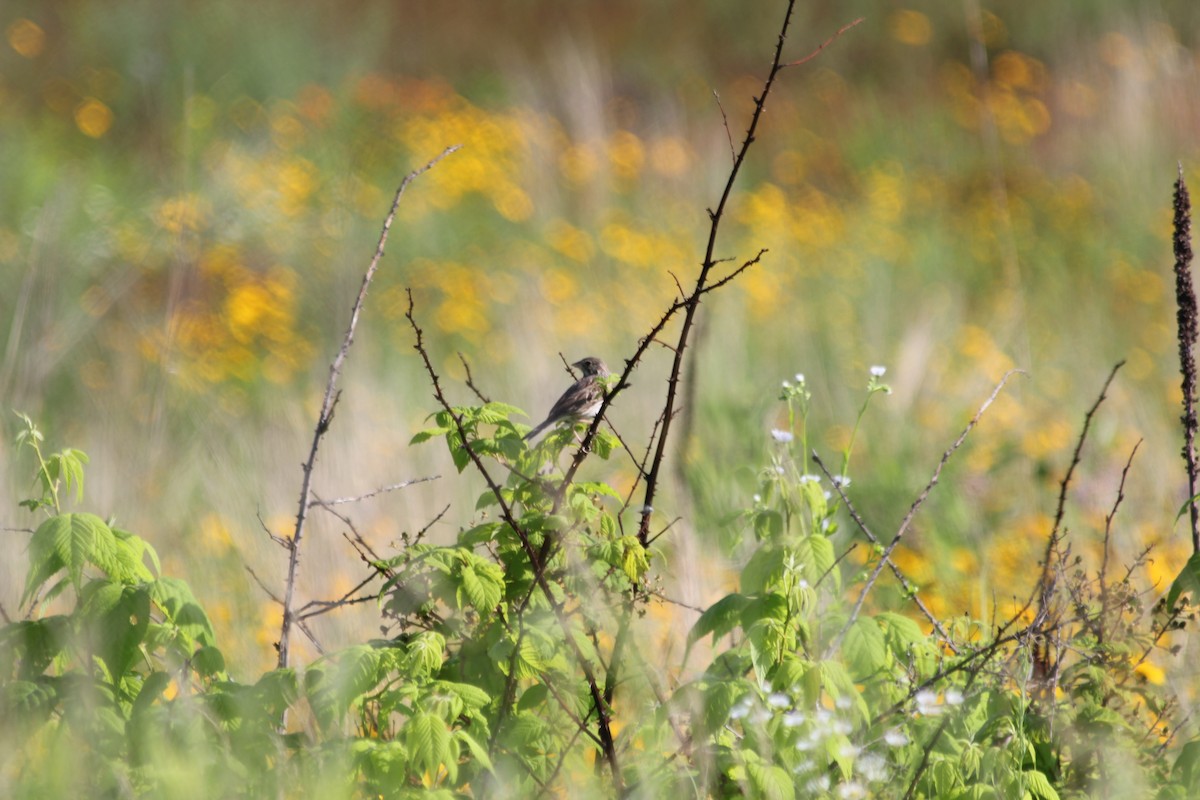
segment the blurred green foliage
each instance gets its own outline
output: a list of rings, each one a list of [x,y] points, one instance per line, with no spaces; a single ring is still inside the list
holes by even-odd
[[[402,206],[392,247],[370,299],[318,487],[347,495],[450,465],[404,447],[429,405],[403,316],[405,287],[413,286],[441,365],[457,379],[461,350],[491,396],[533,409],[558,379],[556,352],[621,357],[692,273],[729,147],[721,113],[737,139],[774,39],[776,7],[729,3],[498,3],[459,9],[433,3],[43,3],[11,0],[0,12],[0,265],[1,395],[92,455],[89,493],[187,570],[237,666],[269,664],[277,614],[242,569],[278,576],[282,558],[257,528],[256,511],[275,532],[287,531],[315,399],[393,190],[403,174],[452,143],[465,148],[415,185]],[[1008,368],[1030,371],[1002,394],[945,477],[956,490],[935,493],[901,561],[941,611],[970,610],[982,617],[1010,591],[1044,541],[1054,492],[1085,408],[1115,360],[1129,360],[1092,440],[1071,520],[1097,522],[1110,507],[1121,465],[1138,438],[1146,439],[1132,478],[1119,547],[1129,557],[1156,543],[1158,580],[1175,575],[1187,551],[1164,524],[1181,500],[1168,238],[1170,188],[1177,160],[1195,174],[1199,8],[1184,1],[1133,10],[1127,2],[936,4],[910,8],[877,2],[805,4],[787,48],[798,59],[856,15],[867,21],[812,61],[784,75],[734,204],[725,257],[770,253],[704,315],[674,498],[692,500],[696,536],[733,546],[741,535],[723,522],[753,494],[758,460],[778,417],[777,382],[805,372],[822,453],[846,447],[860,377],[882,363],[896,392],[860,430],[853,465],[855,500],[880,528],[893,526],[944,450]],[[359,511],[359,527],[383,547],[434,517],[442,501],[417,494]],[[627,439],[640,442],[653,424],[665,356],[649,362],[612,418]],[[350,582],[357,563],[331,522],[310,591]],[[16,605],[22,541],[6,538],[0,602]],[[2,451],[0,470],[10,497],[22,496],[27,477]],[[709,594],[729,587],[722,560],[675,571],[708,570]],[[633,474],[617,465],[599,475],[623,489]],[[445,519],[443,538],[474,519]]]

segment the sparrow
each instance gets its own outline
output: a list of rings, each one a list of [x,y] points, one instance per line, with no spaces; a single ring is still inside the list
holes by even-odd
[[[579,368],[583,374],[555,403],[544,421],[539,424],[523,437],[527,441],[550,426],[562,420],[575,421],[594,418],[598,412],[604,398],[605,391],[601,380],[610,375],[608,368],[601,359],[594,357],[587,357],[575,362],[572,366]]]

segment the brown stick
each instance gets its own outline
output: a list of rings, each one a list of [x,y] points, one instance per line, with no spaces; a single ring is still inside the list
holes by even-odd
[[[459,144],[446,149],[422,167],[409,173],[402,181],[396,193],[390,210],[385,219],[375,252],[366,271],[357,297],[352,309],[349,325],[338,352],[330,366],[329,376],[308,456],[303,465],[303,476],[294,532],[287,545],[289,554],[280,637],[277,647],[279,668],[286,668],[290,662],[291,627],[296,622],[293,611],[296,579],[300,555],[300,549],[310,506],[312,474],[321,440],[331,424],[338,395],[336,384],[351,346],[370,283],[382,258],[389,231],[396,214],[402,195],[413,180],[431,168],[444,158],[459,149]]]

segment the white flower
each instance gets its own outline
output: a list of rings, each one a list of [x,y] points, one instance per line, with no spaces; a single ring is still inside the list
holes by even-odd
[[[926,716],[935,716],[940,714],[943,710],[934,691],[927,689],[918,692],[915,697],[918,712]]]
[[[796,373],[795,377],[795,381],[799,384],[805,384],[805,377],[803,373]]]
[[[847,759],[852,759],[858,756],[861,751],[861,748],[852,744],[847,743],[842,745],[839,749],[838,754],[840,758]]]
[[[782,388],[786,389],[790,388],[790,382],[786,380],[785,380],[781,382],[781,384]]]
[[[796,710],[792,710],[785,713],[782,717],[782,722],[785,727],[795,727],[804,723],[805,719],[805,715],[803,712]]]
[[[842,475],[833,477],[833,482],[837,487],[846,488],[850,486],[851,480],[849,476]]]
[[[951,688],[946,691],[944,697],[945,703],[949,705],[956,706],[961,705],[964,700],[964,695],[958,688]]]
[[[771,429],[771,435],[775,441],[783,443],[789,443],[794,440],[794,436],[791,432],[778,429]]]
[[[758,493],[754,494],[752,499],[755,504],[761,503],[762,498]]]
[[[867,782],[878,782],[887,778],[887,764],[886,759],[879,755],[874,753],[866,753],[857,761],[856,766],[859,772]]]
[[[867,795],[866,789],[859,783],[852,781],[839,785],[838,790],[838,796],[846,800],[858,800],[858,798],[865,798]]]
[[[901,747],[908,743],[908,738],[903,732],[898,729],[890,729],[884,736],[884,740],[890,747]]]
[[[825,792],[829,790],[831,782],[830,776],[826,775],[820,775],[809,780],[806,784],[806,792],[810,794],[817,794]]]
[[[870,367],[870,374],[876,378],[883,377],[888,369],[884,366],[879,365],[875,365]]]
[[[816,483],[820,483],[820,476],[815,475],[811,474],[806,474],[799,477],[798,483],[803,484],[811,482]]]
[[[791,700],[786,694],[779,692],[774,692],[768,696],[767,701],[769,705],[778,708],[785,708],[791,705]]]

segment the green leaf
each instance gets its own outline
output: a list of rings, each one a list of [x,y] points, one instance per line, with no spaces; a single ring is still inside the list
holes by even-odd
[[[439,632],[425,631],[414,637],[409,643],[405,652],[405,663],[411,677],[419,677],[424,678],[434,675],[441,667],[445,658],[446,640]]]
[[[413,770],[417,776],[424,774],[434,777],[438,776],[440,767],[445,767],[450,776],[452,782],[456,779],[457,759],[451,759],[450,732],[443,721],[434,714],[425,713],[415,715],[404,725],[403,732],[404,742],[410,756]]]
[[[622,556],[621,568],[629,579],[635,582],[649,570],[649,561],[645,550],[636,536],[628,535],[621,538]]]
[[[49,518],[38,527],[30,541],[29,547],[31,566],[21,603],[26,603],[47,580],[61,570],[66,570],[71,581],[78,589],[83,569],[89,562],[110,573],[117,564],[115,537],[107,525],[96,515],[85,513],[66,513]]]
[[[350,647],[331,656],[305,671],[305,689],[314,712],[322,727],[329,728],[344,715],[348,708],[364,694],[376,686],[380,678],[381,653],[378,649],[366,644]]]
[[[888,645],[897,656],[904,656],[913,645],[922,644],[927,640],[918,623],[909,617],[893,612],[881,612],[875,616],[875,620],[883,626]]]
[[[224,657],[221,651],[213,646],[203,646],[192,655],[192,665],[198,674],[207,677],[214,676],[225,671],[226,667]]]
[[[89,624],[89,632],[93,636],[96,655],[104,661],[114,683],[123,678],[144,640],[150,619],[150,596],[145,586],[128,586],[112,580],[97,580],[89,583],[81,593],[81,615]]]
[[[469,560],[459,568],[459,582],[458,605],[462,607],[462,596],[465,595],[469,604],[485,617],[490,616],[503,596],[505,586],[503,569],[497,565],[471,555]]]
[[[38,719],[48,715],[57,702],[58,697],[53,684],[42,682],[16,680],[0,685],[0,707],[25,719]]]
[[[689,646],[712,632],[715,640],[719,639],[731,631],[740,623],[741,613],[750,602],[750,598],[742,594],[732,593],[717,601],[704,611],[694,625],[688,636],[688,642]]]
[[[151,582],[147,585],[151,599],[162,611],[168,623],[174,626],[183,637],[184,655],[190,655],[195,645],[215,645],[215,636],[209,618],[194,596],[188,584],[179,578],[164,577]]]
[[[1174,608],[1181,595],[1186,592],[1190,595],[1192,604],[1200,604],[1200,552],[1195,552],[1189,559],[1173,583],[1167,597],[1167,604],[1169,608]]]
[[[454,428],[447,427],[438,427],[424,430],[417,433],[410,440],[410,445],[419,444],[434,438],[444,435]]]
[[[458,544],[465,547],[474,547],[480,544],[493,541],[501,527],[501,523],[495,522],[481,524],[460,533],[458,539]],[[495,504],[495,495],[490,490],[480,497],[481,503],[485,499],[491,499],[491,504]]]
[[[504,421],[508,421],[509,417],[515,415],[526,417],[529,416],[520,409],[514,406],[500,402],[489,402],[480,409],[477,417],[480,422],[491,424],[495,424]]]
[[[752,690],[745,681],[738,679],[714,681],[703,688],[701,727],[708,735],[722,728],[729,719],[732,708],[740,699]]]
[[[1026,770],[1024,773],[1028,790],[1033,796],[1039,800],[1059,800],[1059,796],[1046,775],[1037,770]]]
[[[769,543],[763,545],[755,552],[742,570],[741,579],[741,590],[747,594],[757,594],[772,587],[782,576],[784,556],[783,550],[778,544]]]
[[[453,732],[454,737],[465,744],[473,757],[484,769],[494,773],[494,767],[486,747],[475,739],[464,729],[459,729]]]
[[[782,767],[758,763],[748,763],[745,768],[751,783],[755,790],[754,796],[763,798],[767,800],[789,800],[795,797],[795,788],[790,774]]]
[[[16,659],[20,666],[19,675],[30,678],[41,675],[56,657],[66,650],[72,636],[72,619],[64,615],[53,615],[34,620],[21,620],[0,628],[0,676],[8,676],[14,673],[11,659]]]
[[[603,429],[598,429],[592,441],[592,450],[599,458],[607,460],[620,443],[615,435],[608,431]]]
[[[171,677],[168,673],[161,671],[155,671],[146,676],[138,693],[133,705],[131,716],[136,716],[143,713],[154,704],[170,684]]]
[[[1173,776],[1185,787],[1195,792],[1200,792],[1200,741],[1193,740],[1183,745],[1179,755],[1173,767]]]
[[[484,689],[471,684],[449,681],[435,681],[431,686],[436,691],[442,691],[456,695],[467,709],[476,710],[487,706],[491,701],[491,697]]]
[[[883,632],[872,617],[859,617],[848,629],[842,643],[841,651],[856,680],[862,680],[875,674],[887,665],[888,655]]]

